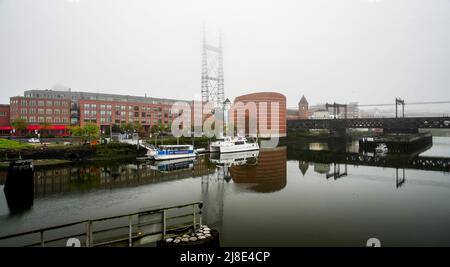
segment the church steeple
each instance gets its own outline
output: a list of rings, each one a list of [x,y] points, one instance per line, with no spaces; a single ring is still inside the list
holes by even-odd
[[[309,106],[308,102],[303,94],[302,97],[299,102],[298,105],[298,115],[300,119],[308,119],[309,117]]]

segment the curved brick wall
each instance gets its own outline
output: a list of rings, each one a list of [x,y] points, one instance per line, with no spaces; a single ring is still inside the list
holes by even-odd
[[[259,136],[263,137],[268,136],[272,133],[277,132],[279,137],[286,137],[286,98],[283,94],[272,92],[259,92],[261,93],[256,93],[244,95],[235,98],[234,103],[242,102],[244,105],[250,102],[254,102],[256,105],[258,110],[257,113],[257,126],[259,130]],[[272,125],[271,121],[271,104],[274,102],[278,102],[279,106],[279,121],[278,125]],[[260,129],[260,120],[263,118],[267,118],[267,129],[269,130]],[[263,113],[259,111],[261,103],[266,103],[267,107],[267,112]],[[247,111],[246,118],[246,125],[248,125],[249,116]],[[237,119],[237,112],[234,112],[234,118]]]

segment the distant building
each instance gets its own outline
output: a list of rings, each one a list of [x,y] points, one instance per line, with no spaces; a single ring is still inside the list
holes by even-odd
[[[315,111],[314,112],[311,117],[313,118],[311,119],[330,119],[331,117],[330,112],[325,109],[319,109]]]
[[[360,116],[359,106],[358,102],[349,102],[347,106],[347,118],[359,118]]]
[[[304,94],[298,104],[298,113],[299,119],[308,119],[309,117],[309,106],[308,102],[305,97]]]

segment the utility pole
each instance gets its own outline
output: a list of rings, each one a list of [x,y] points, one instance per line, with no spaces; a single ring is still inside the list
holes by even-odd
[[[396,114],[396,118],[398,118],[398,105],[402,105],[402,115],[403,119],[405,117],[404,112],[404,108],[405,104],[404,100],[403,100],[400,98],[396,98],[395,100],[396,112],[395,110]]]
[[[337,117],[340,113],[340,108],[343,107],[344,109],[344,118],[347,119],[347,104],[339,104],[335,102],[332,104],[326,103],[326,105],[325,105],[327,112],[331,106],[333,109],[333,115],[334,119],[337,119]]]

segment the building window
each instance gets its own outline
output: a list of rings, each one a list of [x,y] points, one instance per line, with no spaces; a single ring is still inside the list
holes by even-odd
[[[26,107],[27,105],[27,101],[25,100],[21,100],[21,105],[22,107]]]
[[[35,105],[36,107],[36,101],[34,100],[30,100],[29,102],[30,106],[34,107]]]
[[[39,123],[43,123],[44,121],[44,117],[38,117],[38,121]]]
[[[38,109],[38,114],[45,114],[45,110],[43,109]]]
[[[60,101],[55,101],[54,104],[55,107],[60,107],[60,103],[61,105]]]
[[[46,122],[48,123],[52,123],[52,117],[46,117]]]
[[[42,106],[40,107],[45,106],[45,101],[39,100],[38,102],[38,106]]]
[[[34,116],[30,116],[28,120],[30,123],[35,123],[36,122],[36,118]]]
[[[52,115],[53,113],[52,109],[46,109],[46,115]]]
[[[23,108],[21,110],[21,114],[27,114],[27,109]]]
[[[54,115],[60,115],[61,111],[59,109],[55,109],[54,111]]]
[[[53,106],[53,102],[51,101],[46,101],[46,106],[48,107],[52,107]]]
[[[89,109],[90,107],[90,105],[88,104],[84,104],[84,109]]]
[[[36,114],[36,109],[32,108],[30,109],[29,110],[29,114]]]

